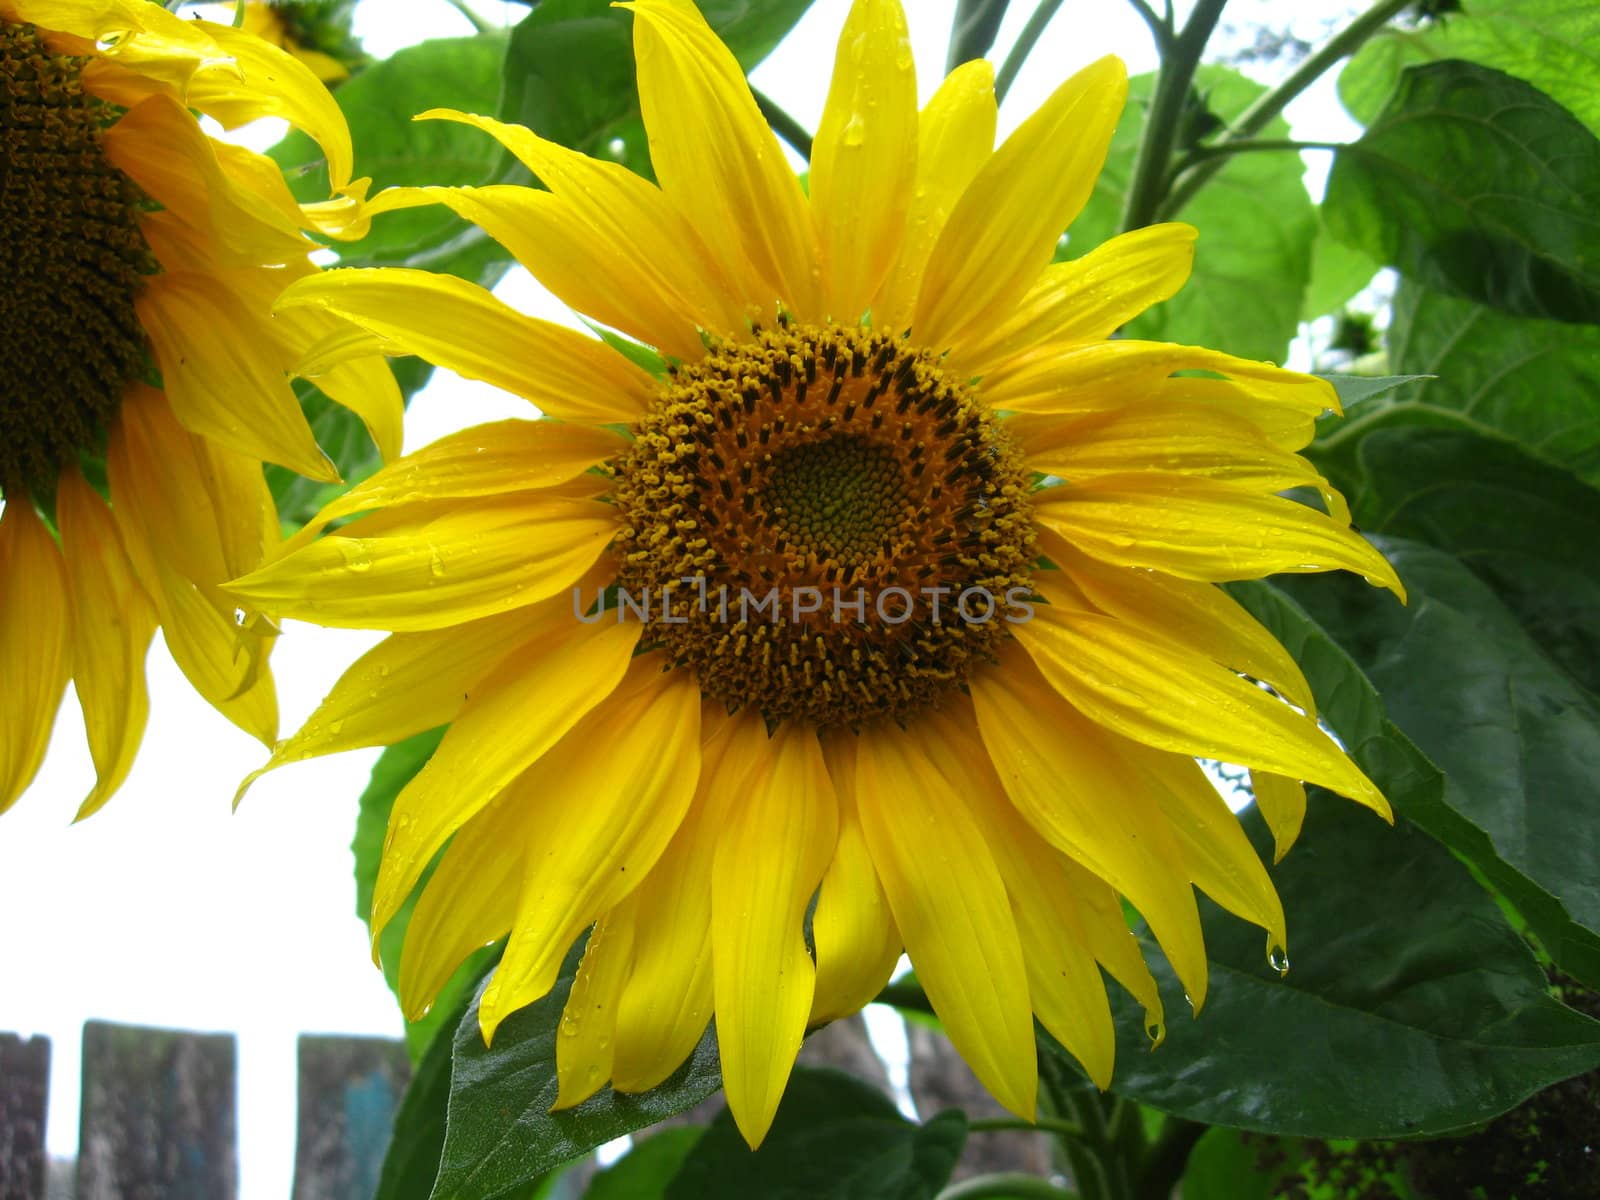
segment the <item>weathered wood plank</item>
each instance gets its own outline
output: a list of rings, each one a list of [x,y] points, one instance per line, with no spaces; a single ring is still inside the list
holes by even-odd
[[[376,1189],[394,1118],[411,1070],[404,1043],[391,1039],[308,1035],[299,1038],[298,1132],[292,1200],[370,1200]]]
[[[25,1041],[13,1034],[0,1034],[0,1200],[44,1200],[47,1168],[45,1133],[50,1055],[49,1039],[38,1036]]]
[[[229,1200],[237,1195],[236,1098],[236,1049],[233,1035],[207,1035],[90,1021],[84,1027],[82,1100],[76,1200]]]

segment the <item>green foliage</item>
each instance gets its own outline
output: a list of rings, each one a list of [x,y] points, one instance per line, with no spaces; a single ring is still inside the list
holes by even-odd
[[[692,1151],[664,1195],[671,1200],[930,1200],[950,1175],[966,1138],[966,1118],[958,1111],[945,1112],[920,1125],[903,1117],[887,1097],[859,1080],[835,1070],[795,1068],[769,1134],[758,1151],[751,1153],[725,1109]]]
[[[662,1200],[670,1183],[707,1131],[702,1126],[682,1126],[665,1129],[635,1144],[621,1160],[595,1176],[584,1195],[584,1200]]]
[[[1360,140],[1339,152],[1328,183],[1323,215],[1337,238],[1398,269],[1418,283],[1518,315],[1572,321],[1600,321],[1600,224],[1594,219],[1593,198],[1600,193],[1600,142],[1569,113],[1530,84],[1482,65],[1452,60],[1407,70],[1394,98]]]
[[[1200,230],[1193,277],[1179,294],[1131,322],[1123,331],[1127,336],[1213,347],[1251,358],[1281,362],[1297,329],[1312,269],[1312,248],[1318,234],[1315,210],[1302,181],[1303,166],[1294,154],[1236,155],[1176,217]],[[1153,76],[1143,75],[1130,79],[1130,101],[1114,137],[1107,165],[1085,210],[1069,230],[1067,254],[1076,258],[1117,233],[1133,164],[1153,86]],[[1235,117],[1267,90],[1229,67],[1204,65],[1196,77],[1210,111],[1227,120]],[[1287,137],[1287,124],[1280,118],[1267,127],[1264,136]]]

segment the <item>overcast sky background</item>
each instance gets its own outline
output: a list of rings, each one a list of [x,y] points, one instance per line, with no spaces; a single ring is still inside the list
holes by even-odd
[[[105,810],[79,827],[68,823],[94,778],[76,702],[69,692],[38,780],[0,824],[0,900],[7,972],[0,984],[0,1031],[47,1035],[53,1044],[48,1148],[62,1158],[77,1153],[81,1023],[90,1019],[238,1034],[241,1200],[283,1200],[291,1188],[295,1114],[295,1039],[303,1032],[399,1035],[400,1016],[367,951],[365,930],[355,916],[349,847],[358,799],[378,751],[358,752],[283,769],[258,783],[236,816],[228,808],[238,780],[266,758],[262,747],[227,723],[192,692],[157,637],[147,664],[153,711],[141,754],[126,785]],[[1120,53],[1133,73],[1156,65],[1146,29],[1119,0],[1079,0],[1063,9],[1019,76],[1000,116],[1002,138],[1071,72],[1107,52]],[[848,0],[818,0],[793,33],[755,73],[756,83],[807,127],[816,129]],[[273,657],[286,734],[298,726],[350,662],[378,640],[378,635],[289,624]],[[406,420],[407,450],[474,423],[533,413],[524,401],[442,372],[414,400]],[[357,30],[376,57],[425,38],[470,33],[467,21],[444,0],[368,0],[358,9]],[[923,100],[940,80],[954,0],[906,0]],[[1234,0],[1227,22],[1245,29],[1260,21],[1295,21],[1297,35],[1318,42],[1330,23],[1358,6],[1339,0],[1294,3]],[[1355,134],[1326,81],[1289,110],[1298,138],[1335,140]],[[518,268],[498,289],[502,298],[539,316],[571,321],[570,314]],[[1020,0],[1011,9],[992,57],[1000,61],[1033,6]],[[492,20],[514,22],[525,8],[481,0],[476,9]],[[1314,160],[1308,182],[1319,191],[1326,163]],[[274,140],[255,131],[252,145]]]

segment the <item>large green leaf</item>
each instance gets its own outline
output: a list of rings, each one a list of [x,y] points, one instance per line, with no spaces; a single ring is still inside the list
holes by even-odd
[[[497,1030],[492,1049],[485,1047],[479,1030],[477,998],[456,1030],[446,1134],[440,1171],[433,1194],[436,1200],[490,1200],[539,1177],[561,1163],[694,1106],[720,1088],[720,1066],[713,1032],[708,1032],[686,1062],[660,1086],[640,1095],[625,1095],[605,1088],[576,1108],[551,1113],[558,1091],[555,1056],[562,1013],[578,964],[578,950],[572,952],[551,994],[509,1016]]]
[[[1303,165],[1294,153],[1236,155],[1176,216],[1200,230],[1193,276],[1179,294],[1128,324],[1127,336],[1208,346],[1256,359],[1282,360],[1297,329],[1311,268],[1312,245],[1317,233],[1316,213],[1302,181]],[[1109,157],[1088,205],[1069,231],[1067,253],[1075,258],[1118,232],[1127,188],[1153,87],[1150,74],[1131,78],[1129,103],[1114,136]],[[1267,89],[1228,67],[1203,64],[1195,81],[1213,114],[1231,121]],[[1280,117],[1262,132],[1265,137],[1288,137],[1288,126]]]
[[[1582,0],[1465,0],[1464,11],[1418,28],[1390,27],[1371,40],[1347,63],[1337,83],[1343,105],[1363,124],[1371,124],[1394,92],[1405,68],[1442,59],[1464,59],[1493,67],[1532,83],[1600,134],[1600,7]]]
[[[418,1062],[394,1120],[393,1133],[373,1200],[428,1200],[437,1171],[444,1142],[452,1049],[451,1038],[434,1038]],[[465,997],[448,1012],[452,1027],[463,1017],[467,1006]]]
[[[1532,85],[1493,69],[1458,59],[1406,70],[1395,97],[1361,139],[1338,152],[1324,200],[1323,217],[1333,235],[1422,284],[1520,315],[1570,321],[1600,321],[1600,218],[1593,201],[1600,192],[1600,140],[1568,112]]]
[[[638,1142],[616,1163],[597,1174],[584,1194],[584,1200],[661,1200],[682,1165],[706,1131],[704,1127],[691,1125],[668,1128]]]
[[[952,1109],[920,1125],[903,1117],[889,1098],[863,1082],[837,1070],[796,1067],[768,1135],[757,1152],[751,1152],[725,1109],[693,1150],[666,1192],[667,1200],[930,1200],[948,1179],[964,1144],[967,1124],[964,1114]]]
[[[1382,266],[1362,251],[1351,247],[1332,236],[1320,220],[1312,251],[1310,270],[1301,311],[1302,319],[1309,320],[1338,311],[1373,281]]]
[[[1156,970],[1174,1014],[1165,1044],[1151,1051],[1136,1006],[1118,994],[1119,1048],[1113,1090],[1191,1120],[1276,1133],[1325,1137],[1422,1137],[1463,1128],[1505,1111],[1544,1086],[1600,1065],[1600,1025],[1550,997],[1540,966],[1463,864],[1424,832],[1404,820],[1394,830],[1348,801],[1314,794],[1300,844],[1272,873],[1288,914],[1293,968],[1281,979],[1267,966],[1261,932],[1202,902],[1211,980],[1206,1008],[1196,1019],[1181,1018],[1181,990],[1163,962]],[[1244,822],[1261,853],[1271,841],[1253,810]]]
[[[524,124],[548,138],[592,154],[615,158],[642,174],[650,175],[648,147],[639,117],[639,99],[634,77],[631,15],[603,0],[542,0],[513,31],[505,60],[500,118]],[[812,0],[701,0],[700,9],[747,72],[769,53],[807,9]]]

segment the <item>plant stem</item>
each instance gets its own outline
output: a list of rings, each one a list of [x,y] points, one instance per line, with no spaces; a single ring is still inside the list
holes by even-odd
[[[936,1200],[983,1200],[987,1198],[1003,1198],[1007,1200],[1077,1200],[1075,1194],[1036,1177],[1020,1173],[998,1173],[977,1176],[951,1185],[938,1193]]]
[[[1163,200],[1166,181],[1190,88],[1201,56],[1227,0],[1199,0],[1182,30],[1165,46],[1124,209],[1122,228],[1126,231],[1144,227],[1154,220]]]
[[[968,1130],[975,1132],[1019,1131],[1048,1133],[1069,1137],[1083,1137],[1083,1131],[1081,1127],[1069,1121],[1046,1117],[1041,1117],[1031,1123],[1022,1119],[1001,1117],[974,1120],[968,1123]]]
[[[1348,143],[1284,139],[1249,139],[1194,147],[1185,156],[1179,168],[1180,172],[1193,164],[1216,158],[1251,152],[1316,150],[1335,151],[1347,149]]]
[[[1003,101],[1012,84],[1041,35],[1061,6],[1062,0],[1040,0],[1019,34],[1015,44],[1007,55],[997,75],[995,85],[996,103]]]
[[[1259,98],[1241,114],[1214,145],[1221,146],[1246,140],[1262,129],[1332,66],[1352,54],[1405,7],[1410,0],[1379,0],[1374,5],[1316,50],[1282,82]],[[1182,173],[1162,210],[1163,215],[1174,217],[1223,164],[1220,159],[1207,159]]]
[[[946,66],[946,74],[965,62],[985,57],[991,49],[1009,4],[1009,0],[958,0],[952,28]]]
[[[1173,29],[1171,23],[1171,8],[1169,3],[1165,17],[1158,15],[1146,0],[1129,0],[1130,4],[1144,21],[1149,28],[1159,51],[1164,55],[1173,36]]]
[[[497,27],[489,22],[471,8],[466,0],[444,0],[448,4],[459,12],[471,23],[478,34],[493,32]]]
[[[1171,1194],[1181,1179],[1194,1146],[1209,1127],[1203,1124],[1169,1116],[1143,1165],[1134,1195],[1136,1200],[1170,1200]]]
[[[812,154],[813,135],[762,91],[753,87],[751,91],[761,113],[775,132],[809,162]]]
[[[886,985],[874,999],[874,1002],[890,1005],[894,1007],[932,1014],[933,1010],[924,991],[917,985],[904,983],[891,983]]]

